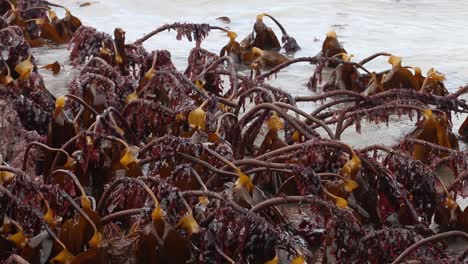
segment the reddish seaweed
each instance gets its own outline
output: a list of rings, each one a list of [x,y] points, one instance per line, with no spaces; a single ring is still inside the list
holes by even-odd
[[[466,196],[468,153],[459,149],[450,124],[452,113],[468,113],[468,104],[459,98],[468,88],[464,87],[451,94],[446,91],[439,73],[433,71],[424,79],[418,79],[391,56],[392,68],[385,77],[364,68],[366,62],[386,53],[375,54],[358,63],[352,62],[333,34],[329,34],[321,55],[280,62],[262,74],[259,67],[255,78],[242,74],[230,48],[226,46],[221,57],[202,48],[202,44],[211,30],[219,28],[205,24],[175,23],[162,26],[133,43],[126,43],[124,29],[116,29],[113,36],[86,26],[79,26],[69,13],[54,26],[64,25],[70,32],[60,36],[62,41],[69,43],[71,62],[81,70],[70,84],[67,95],[55,98],[47,92],[32,58],[29,37],[43,38],[33,26],[4,25],[0,33],[1,46],[9,51],[7,60],[2,60],[2,85],[0,93],[2,143],[10,148],[1,152],[0,179],[0,258],[1,262],[114,263],[326,263],[385,263],[412,259],[424,263],[466,261],[466,254],[451,251],[441,239],[457,236],[467,239],[467,208],[462,212],[455,199]],[[353,124],[360,133],[362,122],[388,122],[389,117],[415,114],[415,131],[393,146],[374,145],[359,149],[352,148],[340,140],[341,134]],[[267,83],[267,78],[298,61],[318,63],[311,85],[318,88],[321,71],[326,65],[337,67],[325,92],[306,97],[296,97]],[[169,50],[147,51],[141,43],[164,30],[176,30],[176,38],[197,42],[189,57],[187,70],[180,72],[174,67]],[[58,5],[40,1],[18,1],[19,14],[30,19],[50,19],[49,7]],[[310,114],[297,108],[296,101],[327,101]],[[263,32],[262,39],[252,40],[274,49],[280,49],[279,41]],[[437,169],[446,169],[454,176],[451,182],[440,180]],[[288,52],[297,48],[281,26]],[[254,27],[257,34],[266,27],[261,16]],[[18,12],[2,5],[2,12]],[[363,93],[370,84],[380,86]],[[249,108],[249,100],[256,103]]]

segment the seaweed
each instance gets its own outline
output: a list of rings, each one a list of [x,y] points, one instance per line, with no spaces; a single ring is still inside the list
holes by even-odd
[[[60,36],[70,47],[70,59],[80,72],[71,82],[66,95],[55,98],[48,93],[37,70],[26,36],[45,37],[35,33],[38,19],[51,19],[50,7],[61,7],[44,1],[18,1],[18,6],[0,5],[0,10],[31,19],[29,27],[9,25],[0,30],[0,43],[9,55],[1,64],[0,108],[3,114],[0,118],[2,148],[0,170],[0,261],[6,263],[272,263],[382,263],[408,261],[453,263],[466,261],[466,253],[451,251],[442,240],[454,237],[468,238],[467,209],[461,210],[455,200],[466,195],[468,152],[459,149],[451,124],[452,113],[468,113],[468,105],[459,97],[468,91],[468,86],[448,94],[441,74],[432,69],[425,78],[417,68],[412,72],[401,65],[401,60],[387,53],[378,53],[355,63],[330,32],[320,56],[269,61],[270,56],[284,56],[267,49],[280,49],[279,39],[265,41],[264,29],[271,33],[261,19],[267,14],[259,15],[254,29],[257,38],[252,42],[266,45],[245,50],[232,32],[205,24],[179,23],[163,25],[133,43],[126,43],[125,30],[117,28],[112,36],[87,26],[80,26],[71,13],[61,20],[51,20],[55,27],[64,26],[71,31]],[[360,133],[363,121],[379,123],[405,115],[414,118],[415,130],[393,146],[373,145],[357,149],[340,140],[342,133],[354,125]],[[334,65],[334,71],[325,89],[312,96],[296,97],[268,83],[268,78],[299,61],[317,64],[310,84],[318,89],[322,68]],[[178,38],[196,42],[188,58],[188,67],[182,72],[176,69],[167,50],[147,51],[141,43],[165,30],[175,30]],[[219,56],[201,47],[211,30],[223,30],[231,38]],[[393,68],[384,73],[371,72],[363,65],[379,56],[390,56]],[[257,72],[255,77],[240,71],[244,51],[253,51],[258,57],[248,64]],[[286,51],[298,50],[297,43],[281,27]],[[323,101],[311,114],[300,109],[296,103]],[[442,168],[452,173],[453,182],[444,181],[437,171]]]

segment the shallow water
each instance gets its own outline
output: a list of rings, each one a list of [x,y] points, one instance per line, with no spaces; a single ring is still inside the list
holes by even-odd
[[[282,1],[274,0],[265,1],[185,0],[162,1],[138,0],[105,0],[97,1],[86,7],[78,7],[84,1],[65,0],[57,2],[66,6],[87,25],[95,27],[99,30],[111,33],[117,26],[126,30],[127,41],[133,41],[164,23],[179,22],[203,22],[221,26],[226,26],[238,33],[240,40],[251,31],[256,15],[265,12],[275,16],[285,27],[289,34],[297,40],[302,49],[293,56],[298,57],[315,55],[319,51],[326,32],[334,29],[348,52],[355,55],[356,61],[377,52],[384,51],[403,57],[403,64],[421,67],[424,73],[432,66],[446,75],[446,86],[451,92],[468,82],[468,31],[468,5],[463,1],[439,1],[425,0],[403,1],[377,0],[317,0],[313,1],[301,0]],[[378,143],[391,144],[413,129],[415,122],[404,118],[393,117],[389,127],[385,125],[362,124],[362,135],[357,135],[351,127],[343,136],[343,141],[355,146],[360,146]],[[65,94],[71,76],[66,49],[62,47],[36,49],[35,53],[41,53],[38,64],[47,64],[57,60],[65,66],[65,70],[56,77],[43,70],[47,87],[55,94]],[[304,85],[312,74],[313,66],[304,63],[293,65],[279,75],[272,83],[296,96],[313,94]],[[184,69],[189,52],[194,44],[187,41],[176,41],[174,32],[163,32],[144,43],[148,50],[159,49],[168,49],[172,54],[173,61],[179,69]],[[213,30],[201,47],[217,53],[227,41],[225,34]],[[390,68],[385,57],[365,65],[370,69],[376,71]],[[466,115],[454,116],[454,130],[457,130]],[[215,19],[220,16],[228,16],[232,22],[227,25]],[[308,112],[312,111],[314,104],[299,104]],[[265,20],[273,29],[277,29],[272,22]],[[56,10],[59,16],[63,15],[60,10]]]

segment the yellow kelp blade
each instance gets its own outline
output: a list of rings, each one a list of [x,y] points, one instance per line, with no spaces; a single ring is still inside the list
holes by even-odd
[[[300,255],[296,257],[292,260],[291,264],[304,264],[305,262],[305,258],[301,255]]]
[[[177,225],[177,228],[181,228],[185,230],[188,234],[190,236],[193,234],[197,233],[200,231],[200,227],[194,218],[192,214],[189,214],[180,219]]]
[[[273,112],[273,114],[270,119],[268,123],[268,125],[269,129],[275,132],[277,132],[283,129],[284,129],[285,126],[283,121],[281,120],[276,112]]]
[[[350,54],[349,56],[347,53],[343,53],[342,56],[342,60],[346,62],[350,62],[352,57],[354,57],[354,55]]]
[[[52,208],[50,208],[49,203],[48,204],[47,200],[44,200],[47,210],[45,215],[44,213],[43,220],[47,223],[52,227],[55,227],[56,225],[56,219],[55,217],[56,215]]]
[[[3,85],[7,85],[14,81],[14,80],[11,75],[10,69],[8,65],[8,64],[5,63],[6,69],[7,69],[7,73],[6,75],[1,77],[0,80],[0,81]]]
[[[337,37],[337,35],[335,31],[330,31],[326,33],[326,35],[327,37],[336,39]]]
[[[134,92],[130,94],[125,97],[125,103],[128,104],[133,101],[137,100],[138,98],[138,94]]]
[[[110,49],[104,46],[100,48],[100,53],[103,55],[110,55],[111,53]]]
[[[55,104],[55,108],[63,109],[65,105],[66,97],[64,96],[61,96],[57,97]]]
[[[193,110],[189,113],[188,118],[189,124],[197,128],[205,129],[206,121],[206,113],[202,108],[202,106],[199,107]]]
[[[151,215],[151,217],[153,221],[165,219],[164,218],[166,214],[165,211],[161,208],[159,203],[153,211]]]
[[[20,79],[24,80],[29,78],[29,76],[34,67],[34,66],[31,61],[31,55],[29,55],[28,58],[17,65],[16,64],[15,71],[20,75]]]
[[[208,206],[209,202],[209,199],[208,198],[204,196],[200,196],[199,198],[198,196],[199,204],[204,206]]]
[[[132,152],[128,149],[125,152],[125,153],[120,160],[121,165],[127,168],[130,163],[135,162],[136,162],[136,160]]]
[[[348,204],[346,200],[340,197],[336,197],[335,200],[336,205],[340,208],[347,208],[348,206]]]
[[[388,62],[394,67],[401,67],[402,58],[397,56],[392,55],[392,56],[389,57]]]
[[[70,169],[70,170],[74,168],[76,164],[75,160],[73,158],[69,157],[68,158],[66,162],[63,167],[66,169]]]
[[[57,117],[62,111],[65,105],[66,99],[66,97],[64,96],[58,96],[55,103],[55,112],[54,116]]]
[[[291,137],[294,142],[300,142],[301,140],[301,135],[299,131],[295,130]]]
[[[73,29],[75,30],[79,28],[82,24],[82,22],[76,17],[71,14],[70,10],[66,9],[65,18],[63,19],[70,23],[70,27],[71,25],[73,31]]]
[[[194,84],[199,88],[203,90],[204,90],[204,85],[202,81],[197,79],[197,80],[194,81]]]
[[[146,75],[144,75],[147,80],[149,80],[153,79],[155,75],[154,72],[154,68],[152,67],[144,74]]]
[[[97,247],[99,243],[103,240],[103,236],[102,235],[99,231],[95,231],[92,237],[89,241],[90,242],[88,242],[91,247]]]
[[[352,180],[346,180],[345,183],[344,187],[345,191],[350,192],[351,192],[355,189],[359,187],[359,185],[356,181]]]
[[[8,183],[12,181],[15,175],[15,174],[10,172],[4,171],[0,171],[0,185],[3,185],[4,183]]]
[[[57,16],[55,12],[51,10],[49,10],[49,16],[50,20],[54,20],[57,19]]]
[[[427,73],[427,77],[425,78],[430,78],[434,80],[435,81],[439,81],[441,82],[445,80],[445,75],[437,71],[433,68],[430,68]]]
[[[22,230],[21,230],[16,233],[10,236],[9,236],[7,240],[13,243],[18,248],[22,248],[27,244],[28,240],[25,236]]]
[[[361,169],[361,161],[357,155],[353,153],[352,158],[342,167],[341,172],[343,176],[348,177],[354,178],[359,170]]]
[[[237,34],[237,33],[232,31],[228,31],[227,35],[232,41],[236,39],[238,35]]]
[[[51,258],[50,263],[55,264],[53,263],[69,264],[73,262],[74,256],[65,248],[57,255],[52,259]]]
[[[456,207],[457,206],[458,206],[457,202],[453,199],[451,197],[447,197],[445,201],[445,205],[447,208],[452,209]]]
[[[263,56],[264,52],[262,49],[255,47],[254,48],[253,46],[252,51],[254,58],[256,57],[260,57]]]
[[[244,173],[239,169],[237,169],[237,172],[239,176],[237,182],[236,180],[235,186],[236,188],[240,187],[244,188],[250,193],[252,193],[254,186],[249,176]]]
[[[87,197],[85,193],[82,193],[81,200],[81,204],[82,208],[83,208],[87,209],[92,210],[91,208],[92,208],[90,199]]]
[[[10,76],[12,75],[7,75],[3,77],[1,77],[0,82],[4,85],[8,85],[14,81],[14,79]]]

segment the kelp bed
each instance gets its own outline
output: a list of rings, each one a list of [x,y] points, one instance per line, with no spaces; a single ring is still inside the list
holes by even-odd
[[[0,43],[2,54],[0,70],[1,144],[0,191],[0,262],[5,263],[395,263],[455,263],[467,261],[468,250],[453,250],[446,241],[455,238],[468,240],[468,209],[461,210],[455,200],[468,194],[468,152],[459,150],[459,140],[468,137],[468,120],[459,129],[459,138],[452,132],[451,115],[468,112],[468,105],[458,97],[468,91],[468,86],[449,94],[444,85],[444,76],[432,68],[424,78],[419,68],[402,66],[400,58],[387,53],[378,53],[355,63],[343,48],[334,32],[328,33],[321,52],[315,56],[291,59],[278,52],[282,47],[288,54],[298,50],[299,45],[276,19],[266,14],[258,16],[251,34],[239,43],[235,32],[206,24],[175,23],[163,26],[132,43],[125,41],[125,31],[117,28],[112,36],[81,24],[66,8],[64,18],[58,18],[53,9],[65,7],[41,0],[0,1]],[[67,95],[56,98],[47,91],[30,48],[50,44],[69,44],[71,63],[80,71],[70,84]],[[407,116],[415,120],[415,130],[393,146],[373,145],[356,150],[340,140],[341,133],[353,127],[360,133],[361,122],[388,123],[390,116]],[[313,96],[297,97],[267,83],[281,69],[298,62],[317,64],[307,86],[317,92]],[[165,50],[147,51],[142,45],[147,39],[167,30],[175,32],[177,38],[195,42],[185,72],[179,72],[173,65],[170,52]],[[224,30],[230,41],[218,55],[202,48],[203,39],[213,30]],[[364,67],[367,62],[382,56],[389,56],[390,70],[374,73]],[[264,17],[270,17],[282,30],[281,43],[264,21]],[[298,102],[323,102],[311,113],[306,113],[297,106]],[[58,62],[45,66],[56,73],[62,69]],[[332,73],[328,80],[322,80],[322,71],[331,67]]]

